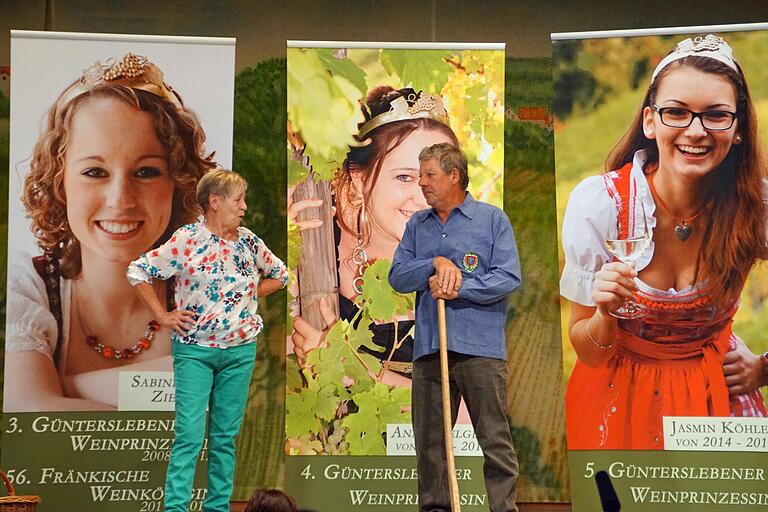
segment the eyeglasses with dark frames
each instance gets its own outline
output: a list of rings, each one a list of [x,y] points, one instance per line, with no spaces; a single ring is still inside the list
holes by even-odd
[[[674,128],[686,128],[690,126],[695,118],[699,118],[703,127],[705,130],[722,131],[730,129],[734,124],[736,117],[736,112],[721,110],[712,110],[700,112],[695,112],[685,108],[679,107],[661,107],[652,103],[652,107],[659,115],[662,123],[667,126]]]

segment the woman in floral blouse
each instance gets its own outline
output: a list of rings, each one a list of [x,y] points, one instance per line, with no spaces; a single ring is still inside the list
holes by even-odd
[[[286,285],[288,278],[287,268],[254,233],[240,225],[246,209],[245,196],[246,182],[239,174],[224,170],[216,170],[204,175],[197,187],[197,198],[205,214],[204,221],[179,228],[165,244],[145,254],[130,264],[126,275],[143,302],[159,324],[172,330],[176,401],[175,439],[171,452],[166,481],[164,511],[169,512],[186,512],[190,503],[195,464],[203,444],[206,408],[209,407],[208,452],[208,488],[204,505],[206,512],[228,512],[235,458],[235,441],[244,413],[255,357],[255,339],[263,327],[261,318],[257,313],[257,297],[269,295]],[[166,312],[151,282],[155,279],[175,279],[175,311]]]

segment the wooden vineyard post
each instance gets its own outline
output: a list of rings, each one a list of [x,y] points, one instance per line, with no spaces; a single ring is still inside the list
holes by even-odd
[[[333,226],[332,200],[329,182],[322,180],[314,180],[315,172],[310,172],[308,177],[294,188],[293,202],[311,199],[323,199],[322,206],[315,208],[307,208],[297,214],[297,222],[312,220],[323,220],[323,225],[301,231],[302,250],[296,274],[299,290],[299,304],[301,317],[316,329],[323,330],[327,328],[320,311],[319,306],[322,299],[331,307],[338,318],[339,314],[337,263]]]

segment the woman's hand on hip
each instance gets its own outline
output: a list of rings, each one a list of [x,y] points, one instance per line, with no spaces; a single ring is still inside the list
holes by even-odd
[[[735,348],[726,353],[723,364],[723,370],[728,388],[729,394],[733,395],[749,393],[759,388],[763,383],[763,364],[759,355],[755,355],[746,345],[742,340],[737,338],[737,344]]]
[[[156,320],[162,327],[175,330],[182,335],[186,335],[195,325],[195,315],[193,312],[186,310],[172,310],[174,311],[165,312],[157,317]]]

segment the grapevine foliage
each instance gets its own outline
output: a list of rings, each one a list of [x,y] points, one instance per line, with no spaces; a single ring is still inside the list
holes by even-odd
[[[300,367],[293,356],[288,358],[287,369],[286,424],[287,446],[290,454],[308,453],[320,447],[315,453],[362,454],[385,454],[384,438],[387,423],[410,423],[410,389],[390,386],[382,382],[382,364],[380,360],[357,349],[362,346],[377,350],[371,341],[373,333],[367,328],[374,318],[390,319],[413,308],[412,297],[396,293],[385,281],[391,263],[385,260],[378,260],[366,270],[363,277],[369,290],[360,297],[368,297],[358,302],[360,310],[356,323],[340,319],[327,333],[323,347],[309,352],[304,369]],[[316,439],[320,444],[309,444]]]
[[[289,63],[287,76],[288,98],[288,117],[293,129],[300,133],[305,143],[304,155],[309,157],[313,169],[321,179],[330,180],[345,157],[348,145],[355,143],[353,136],[363,116],[357,105],[362,96],[362,91],[343,75],[333,75],[316,51],[291,48],[288,52]],[[289,182],[289,186],[296,184]]]

